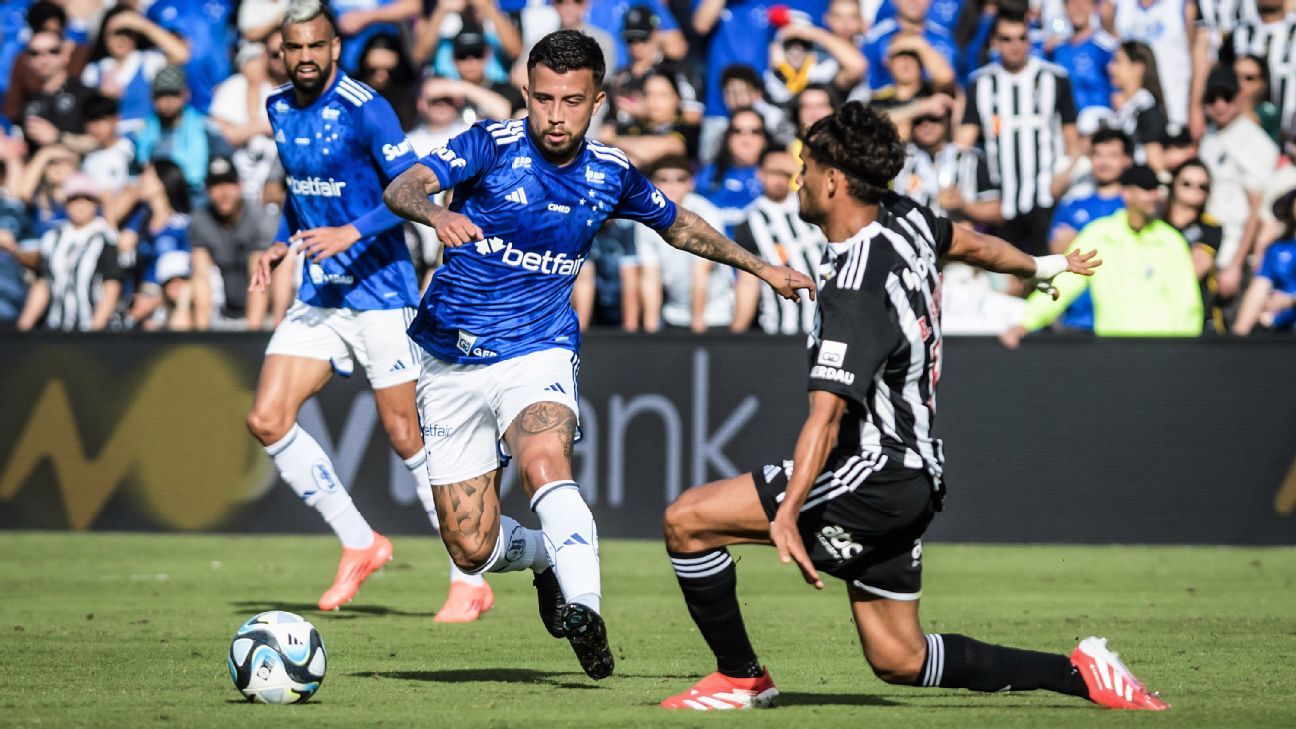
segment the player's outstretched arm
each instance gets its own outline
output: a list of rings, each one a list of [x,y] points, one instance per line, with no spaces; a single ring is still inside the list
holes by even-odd
[[[945,255],[946,259],[964,262],[990,271],[1015,275],[1033,282],[1040,290],[1050,294],[1055,300],[1059,294],[1051,284],[1053,278],[1065,271],[1091,277],[1102,261],[1096,258],[1096,249],[1085,252],[1074,250],[1066,255],[1053,255],[1034,257],[1026,254],[1000,238],[977,232],[965,226],[954,225],[951,246]]]
[[[846,400],[835,393],[822,390],[811,390],[810,395],[810,410],[796,443],[793,459],[794,467],[782,502],[770,527],[771,539],[778,550],[781,559],[784,563],[795,562],[807,583],[823,590],[823,584],[809,557],[797,526],[797,519],[816,478],[822,473],[829,453],[837,441],[838,430],[846,407]]]
[[[391,211],[408,220],[433,227],[442,243],[452,248],[483,239],[483,232],[465,216],[453,212],[431,201],[431,196],[441,191],[441,184],[435,173],[424,164],[414,164],[395,178],[384,191],[383,201]]]
[[[680,206],[674,223],[666,229],[658,231],[664,240],[672,246],[710,260],[725,264],[752,274],[769,284],[780,296],[795,301],[800,299],[797,290],[805,289],[813,301],[817,291],[815,283],[811,278],[789,267],[772,265],[739,246],[714,229],[701,217],[684,207]]]

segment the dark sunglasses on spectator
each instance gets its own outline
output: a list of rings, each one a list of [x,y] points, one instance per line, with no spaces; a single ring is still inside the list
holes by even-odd
[[[485,56],[484,52],[473,51],[469,52],[458,52],[453,54],[454,61],[460,61],[472,59],[473,60],[482,60]]]
[[[1186,179],[1181,179],[1176,183],[1182,187],[1195,189],[1206,192],[1210,191],[1211,187],[1209,183],[1195,183]]]
[[[734,135],[764,135],[764,129],[759,127],[732,127],[729,132]]]
[[[1232,102],[1235,96],[1222,92],[1208,92],[1204,98],[1205,105],[1209,106],[1219,101]]]
[[[569,3],[576,4],[584,4],[587,0],[552,0],[554,5],[561,5]]]
[[[32,57],[51,56],[55,56],[59,54],[59,50],[56,46],[56,48],[43,49],[29,48],[26,52],[28,56]]]
[[[452,105],[456,102],[451,97],[438,96],[436,97],[428,97],[423,100],[429,105],[436,104],[448,104]]]
[[[77,200],[86,200],[98,204],[99,200],[94,196],[86,194],[77,194],[67,198],[65,202],[70,203]]]

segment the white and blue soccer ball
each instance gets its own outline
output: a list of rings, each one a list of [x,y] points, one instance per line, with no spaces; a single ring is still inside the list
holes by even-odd
[[[312,624],[296,614],[274,610],[258,614],[240,626],[230,645],[228,661],[231,678],[236,688],[251,702],[275,704],[288,704],[306,701],[317,692],[325,676],[327,656],[321,637]]]

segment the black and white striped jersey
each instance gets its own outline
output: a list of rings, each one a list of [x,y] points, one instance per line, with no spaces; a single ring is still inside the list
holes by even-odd
[[[1065,154],[1064,125],[1075,125],[1077,113],[1067,72],[1061,67],[1032,57],[1018,73],[1011,73],[996,61],[971,74],[963,123],[978,126],[992,181],[1001,191],[1003,218],[1008,221],[1037,208],[1052,208],[1054,203],[1050,187],[1056,164]]]
[[[47,328],[70,331],[90,329],[95,308],[102,296],[103,282],[110,280],[121,281],[124,277],[118,262],[115,233],[101,217],[84,227],[76,228],[69,222],[65,222],[46,232],[40,240],[41,262],[37,273],[49,280],[50,300],[45,320]]]
[[[739,245],[768,262],[788,266],[813,278],[823,257],[824,239],[818,227],[808,224],[799,217],[799,207],[796,195],[792,194],[782,202],[775,202],[764,196],[758,197],[747,209],[745,220],[735,228],[734,239]],[[808,334],[813,329],[815,305],[805,296],[801,302],[787,300],[779,296],[769,286],[761,286],[757,323],[767,334]]]
[[[1290,13],[1280,20],[1268,23],[1256,22],[1243,24],[1235,29],[1231,38],[1231,46],[1236,56],[1252,54],[1268,60],[1271,90],[1270,99],[1279,109],[1282,129],[1288,133],[1296,133],[1296,13]]]
[[[1198,11],[1197,27],[1225,34],[1233,32],[1238,26],[1246,23],[1258,21],[1258,12],[1256,8],[1255,0],[1197,0],[1196,4]]]
[[[944,463],[941,443],[933,434],[936,389],[942,367],[939,258],[949,250],[953,234],[953,223],[905,197],[890,192],[881,203],[879,217],[846,241],[828,244],[818,299],[818,316],[809,346],[809,389],[833,392],[848,401],[833,458],[842,459],[854,455],[877,468],[902,468],[927,471],[939,486]]]
[[[984,156],[977,149],[964,149],[954,144],[946,144],[934,155],[911,142],[907,147],[905,164],[894,180],[893,189],[898,193],[909,197],[916,202],[929,208],[938,216],[949,215],[938,204],[938,195],[943,188],[955,187],[965,201],[982,202],[999,198],[999,192],[991,180]]]

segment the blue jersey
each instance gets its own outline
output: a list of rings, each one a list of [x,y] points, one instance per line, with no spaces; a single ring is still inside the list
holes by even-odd
[[[1124,209],[1123,196],[1119,193],[1109,197],[1104,197],[1096,193],[1087,197],[1072,200],[1062,204],[1056,210],[1049,233],[1050,239],[1059,227],[1068,227],[1078,233],[1091,221],[1111,215]],[[1059,323],[1063,328],[1085,331],[1093,331],[1095,313],[1090,291],[1087,287],[1080,296],[1072,302],[1059,318]]]
[[[450,363],[485,364],[550,348],[578,350],[580,339],[577,317],[570,307],[571,288],[599,229],[608,218],[626,218],[662,231],[674,222],[677,208],[637,170],[620,150],[587,139],[574,161],[560,168],[547,161],[530,138],[525,119],[494,123],[480,122],[420,160],[434,172],[443,189],[453,189],[451,209],[464,215],[484,231],[482,241],[445,250],[443,266],[438,269],[409,330],[410,337],[433,356]]]
[[[381,196],[388,183],[417,160],[390,104],[373,90],[338,70],[334,83],[306,108],[298,107],[291,84],[281,87],[266,100],[280,161],[286,173],[287,200],[278,240],[286,243],[286,235],[315,228],[355,225],[363,237],[347,250],[320,263],[306,262],[298,295],[303,302],[320,307],[365,310],[401,308],[418,305],[418,293],[414,271],[398,218],[384,207]]]
[[[160,230],[154,231],[151,225],[153,212],[147,207],[141,205],[122,228],[136,232],[138,236],[136,256],[137,285],[148,284],[165,285],[171,278],[188,276],[188,262],[186,258],[181,266],[177,266],[175,259],[176,254],[188,255],[192,250],[188,239],[188,230],[191,220],[188,214],[174,213],[166,220]]]
[[[726,236],[732,238],[736,227],[745,220],[747,207],[763,193],[763,186],[758,176],[757,167],[732,167],[727,170],[721,180],[716,180],[717,167],[713,164],[702,167],[696,177],[695,191],[718,208],[722,215]]]
[[[895,19],[888,19],[875,24],[865,37],[862,50],[868,62],[868,71],[867,78],[870,88],[876,90],[892,84],[894,81],[886,65],[887,53],[893,39],[901,32],[901,27]],[[951,65],[955,64],[958,52],[954,39],[944,28],[928,20],[924,26],[923,37],[938,53],[950,61]]]
[[[1049,60],[1065,68],[1068,72],[1077,110],[1094,107],[1111,109],[1112,84],[1107,69],[1119,42],[1103,31],[1097,30],[1080,43],[1065,41],[1058,45],[1049,56]]]
[[[1270,280],[1273,290],[1289,294],[1296,294],[1296,238],[1274,242],[1266,249],[1261,266],[1256,275]],[[1287,329],[1296,324],[1296,308],[1289,308],[1276,315],[1273,324],[1273,329]]]

